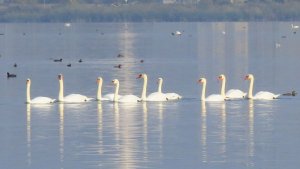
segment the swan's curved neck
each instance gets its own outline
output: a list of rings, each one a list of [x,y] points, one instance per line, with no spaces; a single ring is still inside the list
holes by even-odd
[[[58,101],[63,101],[64,93],[64,86],[63,81],[61,78],[59,81],[59,90]]]
[[[118,81],[115,85],[115,90],[114,97],[113,101],[116,102],[118,102],[119,97],[118,99],[119,87],[119,83]]]
[[[159,79],[158,84],[158,92],[161,93],[162,93],[162,86],[163,80],[161,79]]]
[[[26,96],[26,103],[30,103],[31,99],[30,92],[30,85],[31,84],[27,83]]]
[[[205,101],[206,85],[206,81],[204,82],[203,82],[202,86],[203,84],[202,90],[201,101]]]
[[[253,91],[254,81],[254,77],[250,79],[249,78],[250,84],[249,83],[248,97],[249,99],[253,99]]]
[[[143,80],[144,80],[143,85],[142,93],[141,96],[141,100],[143,100],[141,101],[146,100],[147,85],[147,75],[144,75]]]
[[[103,83],[101,79],[98,83],[97,97],[97,100],[101,100],[102,98],[102,83]]]
[[[226,79],[225,76],[222,80],[221,85],[221,92],[220,90],[221,96],[225,98],[225,89],[226,83]]]

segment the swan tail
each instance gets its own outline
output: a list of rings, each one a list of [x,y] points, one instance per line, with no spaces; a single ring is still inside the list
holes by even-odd
[[[86,98],[85,100],[86,102],[96,100],[93,98]]]

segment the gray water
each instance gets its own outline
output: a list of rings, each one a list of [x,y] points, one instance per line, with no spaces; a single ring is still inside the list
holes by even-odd
[[[245,23],[119,23],[73,24],[66,28],[63,23],[51,24],[0,24],[0,95],[0,168],[32,168],[36,169],[47,168],[79,169],[86,168],[118,168],[122,169],[143,168],[155,168],[172,169],[176,168],[235,169],[247,168],[254,169],[297,169],[300,165],[300,131],[299,96],[282,98],[272,101],[243,100],[220,103],[204,103],[200,101],[201,86],[196,81],[201,77],[206,77],[208,82],[207,94],[218,93],[220,87],[216,77],[223,72],[227,77],[227,88],[235,88],[247,91],[249,83],[243,79],[247,73],[255,74],[255,92],[265,90],[277,93],[282,93],[294,90],[299,91],[300,76],[298,72],[300,60],[299,54],[300,32],[293,33],[289,22]],[[96,98],[96,78],[100,76],[104,78],[103,94],[112,93],[114,89],[110,81],[116,78],[120,80],[120,93],[140,95],[142,81],[136,78],[139,73],[148,73],[148,93],[154,92],[157,87],[156,81],[159,76],[164,78],[163,91],[179,93],[183,96],[182,100],[169,102],[148,102],[132,104],[115,104],[111,102],[91,102],[80,104],[55,104],[43,106],[25,104],[26,79],[30,78],[32,82],[31,89],[32,98],[37,96],[58,97],[58,81],[56,76],[61,73],[65,76],[65,94],[78,93]],[[17,78],[6,79],[6,72],[17,73]],[[184,33],[180,36],[174,36],[170,33],[178,30]],[[62,64],[52,61],[63,57]],[[121,69],[113,67],[122,63]],[[116,57],[121,53],[123,58]],[[66,67],[70,62],[72,67]],[[83,62],[77,63],[80,58]],[[12,67],[15,62],[18,66]]]

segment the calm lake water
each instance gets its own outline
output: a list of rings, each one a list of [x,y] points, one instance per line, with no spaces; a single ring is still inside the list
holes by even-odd
[[[231,23],[115,23],[73,24],[67,28],[63,23],[51,24],[0,24],[0,94],[0,168],[67,169],[100,168],[129,169],[135,168],[176,169],[188,168],[221,169],[297,169],[300,165],[300,127],[299,96],[271,101],[244,100],[219,103],[204,103],[200,101],[201,86],[196,81],[201,77],[206,77],[208,82],[207,94],[218,93],[221,84],[217,82],[217,76],[222,73],[227,76],[227,88],[235,88],[247,91],[249,82],[244,80],[245,74],[252,73],[255,77],[255,92],[265,90],[277,93],[283,93],[293,90],[299,91],[300,77],[299,70],[300,56],[300,30],[292,30],[289,22],[276,22],[258,23]],[[95,98],[97,88],[96,79],[99,75],[104,79],[103,94],[112,93],[114,89],[110,81],[116,78],[120,80],[120,93],[140,95],[142,87],[142,81],[136,78],[139,73],[148,73],[148,94],[157,90],[157,77],[164,77],[163,91],[179,93],[183,96],[182,100],[169,102],[148,102],[132,104],[115,104],[111,102],[92,102],[81,104],[55,104],[43,106],[25,104],[26,90],[26,79],[30,78],[32,82],[31,89],[32,98],[37,96],[58,97],[58,82],[57,75],[61,73],[65,76],[65,94],[78,93]],[[17,78],[6,79],[6,72],[17,73]],[[177,30],[182,31],[182,36],[175,36],[170,33]],[[63,62],[59,63],[52,60],[63,58]],[[121,69],[113,67],[122,63]],[[125,56],[118,58],[118,53]],[[83,62],[77,63],[80,58]],[[17,67],[12,66],[17,63]]]

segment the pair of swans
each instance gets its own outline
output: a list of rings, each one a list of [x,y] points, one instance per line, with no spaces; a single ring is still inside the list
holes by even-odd
[[[177,100],[182,98],[181,96],[176,93],[162,93],[162,87],[163,79],[159,77],[158,86],[158,91],[153,93],[151,93],[147,98],[147,88],[148,78],[146,74],[141,74],[136,78],[140,79],[143,78],[143,86],[142,90],[141,97],[140,97],[133,95],[119,95],[119,91],[120,83],[118,79],[116,79],[112,80],[113,85],[115,85],[115,89],[114,93],[108,94],[102,97],[102,85],[103,81],[101,77],[100,76],[97,80],[98,84],[97,96],[97,100],[107,100],[117,102],[131,102],[150,101],[160,101]]]
[[[245,80],[249,80],[250,82],[248,92],[248,94],[247,94],[242,91],[238,89],[232,89],[228,90],[225,94],[226,79],[225,75],[221,74],[222,75],[219,75],[218,79],[222,81],[220,94],[214,94],[210,95],[207,97],[205,97],[206,89],[206,79],[204,78],[200,78],[198,82],[202,84],[202,91],[201,100],[204,101],[222,101],[236,99],[243,99],[248,98],[246,99],[265,100],[271,100],[276,99],[281,95],[279,94],[274,94],[270,92],[266,91],[261,91],[256,94],[253,97],[254,77],[252,74],[249,74],[245,76]]]
[[[27,79],[26,84],[27,84],[26,95],[26,103],[31,104],[46,104],[53,103],[57,101],[59,102],[70,103],[80,103],[90,101],[93,99],[88,97],[80,94],[70,94],[64,97],[64,92],[63,75],[61,74],[58,75],[59,85],[59,89],[58,100],[47,97],[44,97],[40,96],[35,98],[31,100],[30,91],[31,84],[31,80],[29,79]]]

